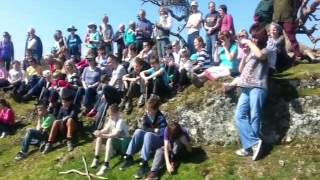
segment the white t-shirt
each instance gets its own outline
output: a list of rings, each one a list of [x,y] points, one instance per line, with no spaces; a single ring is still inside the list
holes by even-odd
[[[30,40],[29,38],[27,48],[33,50],[37,49],[36,48],[37,40],[34,38],[33,38]]]
[[[110,119],[109,119],[107,123],[104,128],[105,129],[109,129],[107,130],[111,133],[118,133],[118,138],[124,138],[129,137],[128,126],[124,120],[120,119],[116,121],[116,122]]]
[[[198,26],[196,27],[192,27],[188,29],[188,34],[191,34],[195,32],[200,31],[201,27],[201,23],[199,23],[202,19],[202,13],[198,12],[196,13],[194,13],[190,15],[187,23],[187,26],[191,25],[196,26],[198,23]]]
[[[122,78],[126,73],[126,72],[125,68],[121,65],[118,65],[118,67],[112,71],[112,76],[110,82],[116,81],[115,82],[113,86],[115,88],[121,91],[122,91],[124,87],[123,88],[123,83]],[[110,85],[112,85],[111,83]]]
[[[14,69],[10,69],[9,72],[9,76],[8,78],[9,82],[20,81],[26,80],[25,79],[25,71],[23,70],[18,70],[18,71]]]

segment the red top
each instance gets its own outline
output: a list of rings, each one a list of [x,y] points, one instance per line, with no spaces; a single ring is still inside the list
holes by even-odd
[[[231,15],[227,14],[225,15],[224,16],[221,23],[221,27],[220,31],[222,32],[224,31],[228,31],[233,33],[234,36],[235,34],[235,30],[234,26],[233,17]]]
[[[15,122],[15,114],[13,110],[9,108],[4,108],[0,110],[0,123],[11,125],[13,125]]]
[[[53,80],[51,83],[51,87],[54,88],[69,88],[70,86],[70,85],[67,81],[63,80]]]

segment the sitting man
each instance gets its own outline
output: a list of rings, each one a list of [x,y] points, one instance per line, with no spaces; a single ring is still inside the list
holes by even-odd
[[[147,103],[146,112],[139,122],[141,128],[136,130],[130,142],[125,156],[124,157],[125,160],[119,169],[124,170],[131,166],[133,162],[133,155],[141,150],[141,156],[142,160],[140,170],[133,176],[136,178],[141,178],[146,175],[149,171],[148,162],[151,158],[151,153],[154,152],[163,145],[164,130],[167,125],[166,119],[159,109],[160,105],[160,101],[159,97],[153,96],[155,97],[150,98]]]
[[[16,160],[20,160],[26,158],[28,154],[29,145],[30,145],[33,140],[40,142],[36,144],[38,144],[46,141],[48,137],[48,133],[49,133],[54,120],[54,116],[51,114],[49,114],[45,105],[38,105],[37,108],[37,113],[39,117],[39,120],[38,118],[36,129],[28,129],[26,134],[24,138],[23,138],[21,151],[19,152],[15,158]]]
[[[45,154],[51,151],[53,143],[55,143],[58,136],[58,135],[62,135],[62,137],[66,137],[68,150],[69,152],[73,150],[74,147],[73,142],[77,127],[78,127],[79,123],[77,114],[78,114],[79,109],[75,107],[73,103],[74,97],[74,92],[71,90],[66,89],[61,91],[62,107],[61,107],[56,120],[54,122],[49,135],[48,142],[49,143],[46,143],[44,151],[41,153]]]

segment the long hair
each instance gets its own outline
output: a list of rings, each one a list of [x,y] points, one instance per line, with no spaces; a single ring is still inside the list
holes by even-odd
[[[171,122],[170,124],[169,122],[168,129],[168,135],[170,139],[176,139],[182,136],[183,135],[183,131],[182,128],[178,122]]]

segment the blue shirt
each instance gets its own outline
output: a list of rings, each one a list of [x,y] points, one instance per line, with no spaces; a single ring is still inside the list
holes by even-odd
[[[82,43],[82,42],[79,36],[78,35],[74,35],[73,38],[70,34],[67,39],[67,47],[68,47],[70,52],[79,52],[79,47]],[[77,54],[73,54],[71,55],[75,55]]]
[[[152,23],[148,20],[146,19],[142,20],[139,18],[137,23],[136,26],[137,29],[140,29],[148,32],[147,35],[140,33],[138,33],[136,39],[143,40],[150,39],[151,37],[152,32],[153,30]]]
[[[228,59],[225,52],[224,48],[221,48],[219,54],[220,61],[222,62],[219,64],[225,67],[226,67],[232,71],[230,72],[238,72],[239,60],[238,61],[237,56],[236,54],[232,60],[228,60]],[[229,51],[230,53],[237,54],[238,52],[238,47],[236,43],[234,43],[230,46]]]
[[[158,128],[160,131],[159,135],[160,135],[162,139],[164,136],[164,131],[167,126],[167,122],[165,116],[160,112],[162,111],[158,111],[156,114],[155,118],[153,120],[152,118],[149,114],[145,113],[142,119],[143,123],[144,124],[142,124],[144,128],[150,128],[154,129]]]
[[[162,73],[160,79],[161,77],[166,86],[169,86],[169,77],[164,67],[161,67],[159,70],[162,70]],[[151,75],[157,72],[158,70],[154,69],[155,68],[151,68],[147,70],[147,72],[150,76]]]
[[[101,70],[99,68],[95,68],[93,71],[90,67],[86,67],[83,72],[82,76],[82,80],[88,85],[90,85],[95,84],[95,83],[100,81],[101,74]]]

